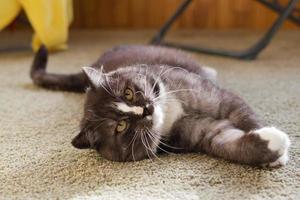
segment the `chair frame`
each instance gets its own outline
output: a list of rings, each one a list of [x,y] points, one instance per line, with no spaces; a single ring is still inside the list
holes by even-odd
[[[300,0],[290,0],[285,7],[281,5],[277,0],[256,0],[271,9],[279,13],[279,16],[274,22],[263,36],[254,44],[248,48],[244,50],[239,51],[235,51],[219,49],[214,49],[202,47],[190,46],[177,43],[164,41],[165,36],[173,24],[178,18],[187,8],[191,4],[192,0],[184,0],[174,13],[165,23],[151,40],[150,44],[167,46],[184,49],[185,50],[201,53],[222,56],[236,58],[238,59],[251,60],[255,59],[258,55],[270,42],[284,22],[288,19],[296,24],[300,26],[300,10],[296,8],[297,4]],[[295,14],[299,11],[299,15]]]

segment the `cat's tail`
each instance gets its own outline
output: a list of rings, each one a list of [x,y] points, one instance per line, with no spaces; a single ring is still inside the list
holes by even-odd
[[[46,72],[46,68],[48,57],[48,52],[45,46],[41,46],[35,56],[31,67],[30,76],[34,83],[35,84],[42,87],[50,89],[63,90],[63,91],[84,92],[88,84],[86,78],[83,73],[79,73],[67,75],[59,74],[48,73]]]

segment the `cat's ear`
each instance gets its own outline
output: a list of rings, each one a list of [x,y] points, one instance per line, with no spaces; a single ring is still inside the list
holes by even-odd
[[[102,71],[102,67],[100,71],[91,67],[83,67],[82,69],[88,80],[89,84],[92,88],[93,89],[100,87],[104,79],[104,75]]]
[[[71,141],[73,142],[71,142],[73,146],[77,148],[82,149],[90,148],[91,146],[86,134],[86,132],[82,131]]]

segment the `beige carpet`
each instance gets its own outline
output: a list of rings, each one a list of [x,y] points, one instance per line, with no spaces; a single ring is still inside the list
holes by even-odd
[[[76,150],[70,143],[72,137],[76,134],[81,116],[84,95],[49,91],[33,86],[28,74],[32,56],[31,51],[0,53],[0,199],[165,199],[300,199],[300,35],[300,31],[281,32],[256,61],[241,61],[198,54],[199,62],[214,67],[218,70],[221,84],[242,95],[255,109],[265,121],[282,129],[290,135],[292,143],[290,151],[291,159],[287,166],[279,169],[261,169],[229,163],[225,161],[198,154],[161,156],[159,160],[146,160],[134,163],[115,163],[103,159],[93,151]],[[122,32],[78,32],[71,33],[70,47],[68,51],[52,54],[50,59],[49,70],[57,72],[76,72],[84,65],[90,64],[106,49],[116,44],[129,43],[146,43],[153,33],[148,31]],[[259,34],[255,33],[237,31],[216,33],[218,32],[181,32],[170,36],[183,42],[196,44],[201,43],[210,46],[233,48],[237,49],[245,47],[254,42]],[[29,44],[30,34],[14,34],[2,32],[0,36],[1,47]]]

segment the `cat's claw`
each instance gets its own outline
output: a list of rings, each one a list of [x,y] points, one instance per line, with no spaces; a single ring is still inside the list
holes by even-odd
[[[267,163],[266,162],[263,166],[275,167],[287,165],[286,164],[288,161],[288,149],[290,145],[290,140],[287,134],[281,131],[274,127],[264,127],[253,132],[259,135],[261,139],[268,141],[268,149],[273,152],[277,152],[279,156],[278,159],[273,162]]]

